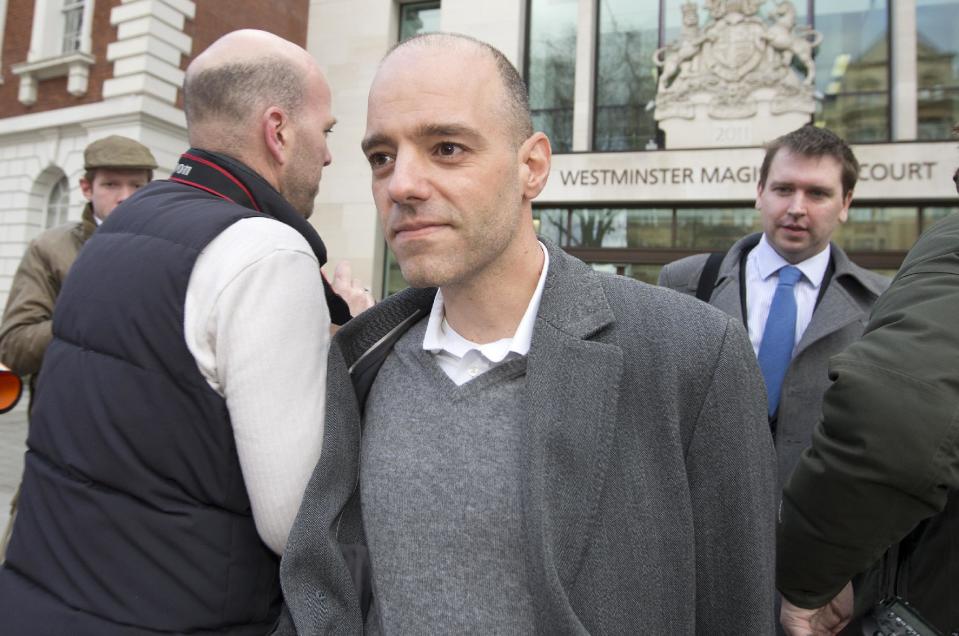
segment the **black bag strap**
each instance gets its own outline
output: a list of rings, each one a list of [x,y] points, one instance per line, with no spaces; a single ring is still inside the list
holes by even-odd
[[[379,370],[399,338],[423,317],[429,313],[424,309],[418,309],[386,334],[359,357],[349,369],[350,374],[361,412],[364,410],[365,402],[372,385]]]
[[[717,280],[720,266],[727,252],[714,252],[709,254],[700,276],[695,295],[697,299],[708,303],[710,299]]]
[[[350,366],[349,371],[361,413],[365,410],[365,402],[377,374],[399,338],[423,317],[428,313],[425,309],[418,309],[392,329],[369,348]],[[359,598],[361,614],[365,624],[368,619],[374,596],[372,572],[368,549],[365,545],[339,543],[341,552],[348,567]],[[351,504],[358,505],[359,483],[358,481],[347,503],[338,515],[336,536],[339,534],[338,525],[344,512]]]

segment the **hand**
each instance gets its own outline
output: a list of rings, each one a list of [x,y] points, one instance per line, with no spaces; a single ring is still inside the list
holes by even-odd
[[[369,290],[357,279],[353,279],[351,267],[348,261],[340,261],[336,267],[331,285],[334,291],[346,302],[349,307],[351,315],[355,317],[363,311],[373,306],[375,301]]]
[[[852,585],[850,581],[830,602],[820,608],[812,609],[798,608],[783,597],[780,617],[780,621],[787,635],[792,636],[832,636],[839,633],[850,621],[853,611],[853,590]]]

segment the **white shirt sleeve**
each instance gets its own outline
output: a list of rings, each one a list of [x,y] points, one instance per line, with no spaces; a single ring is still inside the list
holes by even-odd
[[[329,345],[330,319],[317,260],[302,235],[275,220],[256,217],[236,222],[210,243],[197,260],[188,285],[185,309],[185,340],[209,386],[225,398],[232,423],[238,455],[259,536],[277,555],[282,553],[308,481],[319,458],[323,434],[326,364]]]

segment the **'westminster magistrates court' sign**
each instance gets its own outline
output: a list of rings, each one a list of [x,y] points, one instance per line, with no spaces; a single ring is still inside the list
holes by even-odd
[[[537,200],[537,204],[601,204],[709,202],[741,202],[754,200],[764,150],[760,148],[740,148],[616,153],[579,153],[554,156],[550,178],[544,193]],[[861,164],[860,179],[856,189],[856,199],[901,202],[957,199],[951,176],[959,164],[959,149],[954,142],[859,145],[852,147]]]

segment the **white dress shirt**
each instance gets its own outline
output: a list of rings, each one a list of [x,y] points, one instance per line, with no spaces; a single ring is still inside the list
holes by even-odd
[[[236,447],[258,534],[275,553],[282,554],[307,483],[318,460],[323,438],[326,363],[330,340],[329,333],[330,320],[317,259],[304,238],[292,228],[273,219],[256,217],[237,221],[208,244],[197,259],[188,284],[185,303],[184,330],[186,343],[207,383],[225,399],[230,416]]]
[[[778,273],[781,268],[790,264],[769,244],[764,233],[758,244],[748,253],[746,261],[746,297],[748,330],[750,339],[757,357],[773,297],[778,283]],[[794,343],[794,351],[811,320],[823,280],[830,261],[831,247],[828,243],[825,250],[795,265],[803,274],[794,289],[797,307],[796,328]]]
[[[477,377],[497,365],[527,354],[531,345],[535,321],[542,295],[549,263],[549,257],[545,246],[539,243],[544,255],[543,267],[536,287],[525,312],[513,336],[484,344],[474,343],[461,336],[449,325],[445,317],[442,290],[437,291],[427,325],[422,349],[432,352],[440,368],[459,386]]]

